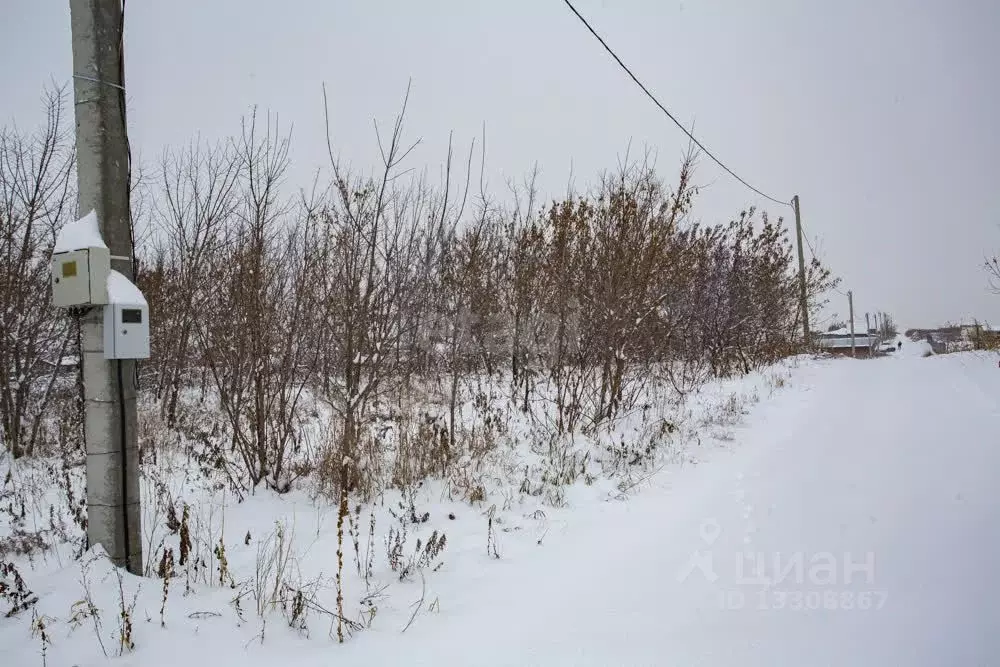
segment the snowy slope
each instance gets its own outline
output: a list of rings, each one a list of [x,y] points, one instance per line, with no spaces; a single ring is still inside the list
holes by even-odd
[[[593,523],[522,568],[503,573],[482,587],[451,592],[449,611],[424,623],[419,635],[395,640],[367,636],[348,649],[349,664],[388,664],[406,655],[407,664],[548,665],[996,665],[1000,652],[997,563],[1000,559],[1000,508],[993,490],[1000,459],[993,434],[1000,421],[1000,375],[991,356],[954,355],[934,358],[842,363],[811,372],[811,390],[784,393],[756,411],[740,438],[743,447],[704,466],[659,480],[656,488],[625,505],[607,505]],[[756,570],[744,551],[764,554],[763,576],[774,579],[801,555],[805,573],[790,572],[771,587],[754,582]],[[708,582],[699,568],[678,582],[693,557],[708,553],[715,582]]]
[[[160,580],[146,579],[135,612],[136,651],[111,660],[112,664],[159,667],[188,663],[220,666],[419,665],[997,665],[1000,580],[993,572],[1000,559],[1000,509],[992,491],[1000,456],[993,437],[1000,420],[1000,377],[995,356],[969,353],[922,358],[904,342],[904,355],[882,359],[809,362],[793,370],[785,388],[767,395],[719,446],[699,448],[683,460],[699,459],[699,464],[667,467],[626,500],[609,500],[605,489],[577,488],[569,508],[544,510],[545,520],[510,520],[511,533],[500,532],[502,559],[484,553],[481,519],[460,504],[432,508],[454,513],[443,570],[413,579],[378,603],[377,621],[339,647],[313,616],[308,640],[275,615],[263,632],[244,600],[245,622],[236,619],[227,586],[185,594],[177,580],[167,604],[166,627],[159,627]],[[72,630],[70,606],[81,597],[80,566],[66,566],[39,587],[39,609],[53,618],[47,664],[87,666],[107,663],[87,617]],[[323,511],[287,498],[281,511],[294,513],[313,566],[331,574],[336,546],[320,528]],[[14,665],[41,664],[40,640],[23,623],[0,619],[0,643]],[[98,562],[88,576],[107,609],[100,631],[110,656],[115,654],[117,580]],[[273,521],[275,499],[259,498],[229,512],[227,527],[257,517]],[[127,577],[123,586],[129,601],[140,581]],[[232,562],[232,568],[253,573],[253,562]]]

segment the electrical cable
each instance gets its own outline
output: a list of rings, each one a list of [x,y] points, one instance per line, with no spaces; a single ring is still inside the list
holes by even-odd
[[[760,196],[780,205],[792,206],[790,202],[778,199],[767,194],[752,185],[733,171],[710,151],[688,130],[677,120],[674,116],[649,90],[596,31],[574,6],[570,0],[562,0],[566,5],[583,24],[633,81],[660,110],[699,148],[721,168],[745,186]]]
[[[811,256],[814,260],[818,259],[817,255],[803,227],[802,232],[802,237],[806,244]],[[839,288],[835,286],[831,288],[843,297],[848,297],[848,293],[843,291]]]
[[[124,37],[126,0],[122,0],[119,33],[119,83],[120,107],[122,122],[122,128],[127,154],[127,173],[126,206],[128,213],[131,279],[138,285],[138,264],[136,256],[136,247],[131,205],[132,173],[132,154],[127,125],[125,79],[124,60]],[[136,391],[140,391],[140,377],[139,362],[137,359],[133,365],[133,384]]]
[[[813,259],[818,259],[815,251],[808,236],[805,232],[804,228],[800,222],[800,227],[802,227],[802,237],[805,241],[811,255]]]
[[[127,0],[122,0],[119,30],[118,58],[119,68],[119,84],[117,87],[119,91],[122,128],[127,154],[127,179],[126,200],[129,213],[129,233],[133,279],[135,278],[135,242],[131,209],[132,165],[132,155],[127,126],[124,51],[125,9]]]
[[[132,173],[133,160],[127,125],[124,53],[124,41],[126,0],[122,0],[119,33],[118,55],[119,71],[119,95],[123,137],[126,148],[127,181],[125,193],[130,250],[130,279],[137,284],[138,278],[135,238],[131,205]],[[127,567],[131,554],[131,548],[128,516],[129,506],[127,452],[127,413],[125,399],[123,371],[123,360],[117,359],[118,388],[120,411],[121,460],[122,480],[123,524],[125,539],[125,562]],[[133,363],[132,381],[136,392],[139,388],[139,363],[136,359]]]
[[[120,358],[115,361],[117,370],[117,387],[119,407],[119,421],[120,451],[121,459],[120,463],[122,491],[122,507],[125,565],[128,567],[131,549],[128,514],[129,510],[127,451],[127,415],[125,399],[123,371],[123,362]]]

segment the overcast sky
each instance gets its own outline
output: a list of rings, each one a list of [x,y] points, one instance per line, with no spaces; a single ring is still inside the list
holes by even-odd
[[[804,226],[817,251],[855,294],[856,311],[887,310],[905,327],[976,318],[1000,323],[1000,296],[989,293],[982,257],[1000,248],[1000,78],[1000,4],[992,0],[576,0],[575,4],[661,100],[716,154],[756,187],[784,200],[800,194]],[[335,149],[355,166],[369,168],[379,159],[371,118],[390,123],[411,78],[413,87],[407,125],[411,137],[424,139],[409,166],[439,168],[451,130],[465,147],[486,125],[487,173],[491,189],[501,193],[506,177],[521,178],[538,161],[544,195],[563,195],[571,179],[580,190],[618,160],[628,145],[655,148],[663,177],[673,177],[686,139],[634,86],[559,0],[131,0],[127,7],[126,63],[131,141],[143,162],[154,162],[165,146],[187,143],[195,134],[215,139],[239,132],[239,118],[255,104],[278,113],[293,129],[294,179],[303,186],[325,159],[321,84],[330,92]],[[40,92],[48,80],[69,81],[71,61],[68,0],[0,0],[0,120],[26,126],[39,122]],[[705,158],[696,179],[705,185],[695,212],[705,223],[722,221],[749,204],[765,204]],[[846,299],[834,294],[836,312],[846,316]],[[768,204],[771,214],[788,216],[790,211]]]

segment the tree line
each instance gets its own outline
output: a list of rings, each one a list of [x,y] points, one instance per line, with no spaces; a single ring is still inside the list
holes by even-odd
[[[176,427],[187,393],[209,396],[225,420],[227,447],[236,454],[242,484],[285,488],[295,473],[287,468],[299,436],[306,400],[320,399],[334,411],[337,426],[331,461],[363,461],[364,431],[388,404],[404,406],[417,389],[433,383],[443,406],[437,454],[446,460],[460,448],[460,415],[469,379],[503,384],[519,410],[530,411],[543,399],[558,434],[597,427],[633,408],[642,387],[655,377],[684,394],[709,378],[746,373],[803,349],[795,256],[784,222],[750,208],[717,225],[694,221],[696,152],[688,153],[671,183],[662,179],[647,154],[625,160],[587,191],[544,202],[531,175],[500,198],[484,190],[474,148],[459,155],[449,146],[440,183],[406,169],[412,146],[405,141],[401,113],[388,135],[379,137],[380,170],[364,175],[342,166],[331,147],[329,177],[291,194],[289,136],[273,118],[250,114],[231,139],[166,150],[155,166],[143,169],[133,189],[133,222],[137,231],[137,281],[150,303],[153,357],[141,365],[140,387],[166,424]],[[0,132],[0,416],[4,446],[17,457],[79,441],[77,377],[59,371],[58,358],[79,353],[76,324],[50,307],[48,264],[55,231],[75,213],[73,141],[60,93],[48,96],[48,124],[36,133]],[[824,293],[836,282],[815,257],[806,268],[810,308],[819,311]]]

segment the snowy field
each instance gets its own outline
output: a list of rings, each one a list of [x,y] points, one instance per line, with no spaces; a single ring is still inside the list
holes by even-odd
[[[999,665],[1000,509],[994,490],[1000,455],[994,439],[1000,420],[1000,372],[995,355],[968,353],[923,358],[923,345],[907,342],[896,357],[866,361],[798,358],[738,381],[714,382],[682,408],[684,426],[651,465],[625,479],[586,475],[557,493],[518,493],[517,478],[499,478],[471,504],[433,480],[404,494],[387,492],[375,504],[351,506],[343,541],[344,621],[336,620],[337,506],[303,490],[280,496],[261,492],[240,504],[218,489],[193,484],[178,460],[168,480],[144,489],[149,513],[157,495],[184,496],[189,505],[187,560],[178,562],[182,532],[158,527],[183,522],[183,516],[144,519],[152,554],[160,544],[176,546],[171,578],[118,576],[95,549],[76,561],[69,545],[15,561],[38,601],[33,608],[0,621],[3,664],[68,666],[311,665]],[[23,513],[35,524],[47,522],[45,470],[13,470],[18,484],[40,490]],[[512,452],[511,470],[532,459],[530,452]],[[132,627],[122,628],[122,607]]]

